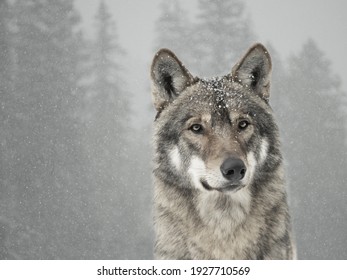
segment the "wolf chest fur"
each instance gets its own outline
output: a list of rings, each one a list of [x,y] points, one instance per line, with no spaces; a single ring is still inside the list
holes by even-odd
[[[154,57],[151,69],[153,103],[157,111],[154,138],[154,218],[156,235],[155,256],[160,259],[289,259],[293,258],[290,218],[288,208],[278,130],[269,101],[270,94],[271,60],[270,55],[262,44],[253,45],[227,75],[208,79],[193,77],[171,50],[162,49]]]

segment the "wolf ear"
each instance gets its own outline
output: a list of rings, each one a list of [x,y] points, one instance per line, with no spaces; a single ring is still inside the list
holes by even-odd
[[[243,57],[232,69],[232,76],[234,80],[239,82],[255,91],[259,96],[267,101],[269,100],[270,92],[270,87],[271,71],[272,67],[271,58],[266,48],[261,44],[257,43],[249,49],[247,53]]]
[[[174,100],[185,88],[193,83],[194,78],[175,55],[174,53],[167,49],[162,49],[158,51],[153,60],[151,68],[152,92],[153,101],[157,111],[161,111],[166,105]]]

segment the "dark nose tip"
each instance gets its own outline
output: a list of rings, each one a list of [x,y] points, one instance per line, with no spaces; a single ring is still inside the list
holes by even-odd
[[[241,180],[244,178],[246,171],[246,167],[244,163],[241,159],[235,158],[227,158],[223,163],[220,168],[221,172],[226,179],[230,181],[236,182]]]

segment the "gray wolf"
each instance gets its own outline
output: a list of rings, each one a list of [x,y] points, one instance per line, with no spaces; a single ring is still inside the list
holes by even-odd
[[[155,257],[159,259],[293,259],[294,249],[292,242],[290,217],[288,207],[278,129],[269,102],[270,93],[271,61],[270,55],[262,44],[254,44],[233,68],[230,74],[220,77],[205,79],[193,77],[176,56],[169,49],[161,49],[155,56],[151,67],[152,97],[157,113],[154,136],[154,221],[156,234]]]

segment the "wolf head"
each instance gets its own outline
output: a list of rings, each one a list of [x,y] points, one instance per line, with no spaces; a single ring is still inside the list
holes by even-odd
[[[193,77],[176,56],[169,49],[162,49],[155,55],[151,68],[152,90],[153,103],[157,111],[157,115],[155,123],[155,146],[156,152],[154,175],[165,183],[173,186],[197,189],[208,192],[218,191],[232,193],[266,178],[281,162],[278,139],[278,132],[269,103],[270,91],[271,59],[269,53],[262,44],[253,45],[232,69],[231,73],[224,76],[207,79]]]

